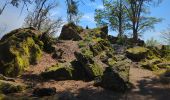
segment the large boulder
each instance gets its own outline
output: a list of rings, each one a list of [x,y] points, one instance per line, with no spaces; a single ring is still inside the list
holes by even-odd
[[[130,65],[130,61],[128,60],[122,60],[124,61],[119,61],[113,64],[112,65],[112,66],[106,68],[105,72],[104,70],[104,75],[102,76],[100,81],[96,83],[97,86],[101,86],[101,87],[115,91],[119,91],[122,92],[126,91],[129,87],[129,75]]]
[[[83,29],[79,26],[77,26],[73,23],[69,23],[65,25],[64,25],[62,29],[61,33],[59,37],[60,40],[72,40],[77,41],[82,40],[81,36],[80,35],[80,31],[81,33]]]
[[[92,52],[89,50],[88,50],[83,53],[79,52],[75,52],[76,59],[80,62],[82,66],[86,71],[87,74],[90,79],[95,79],[93,78],[99,77],[103,75],[103,70],[101,65],[97,64],[97,62],[92,59]]]
[[[43,42],[39,40],[38,36],[42,33],[32,28],[24,28],[22,29],[18,29],[11,32],[5,35],[0,41],[0,73],[6,76],[10,76],[12,77],[20,75],[22,72],[28,68],[30,64],[36,64],[41,57],[42,54]]]
[[[126,50],[126,56],[132,60],[135,61],[139,61],[147,57],[149,49],[148,49],[144,47],[143,47],[135,46],[137,47],[130,48]]]
[[[106,39],[108,36],[108,26],[104,26],[102,27],[96,28],[91,31],[91,32],[95,37],[99,38],[99,37],[103,39]]]

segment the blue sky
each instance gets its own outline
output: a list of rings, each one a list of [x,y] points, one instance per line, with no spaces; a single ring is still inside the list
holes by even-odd
[[[146,40],[151,38],[152,37],[153,37],[159,41],[161,41],[160,38],[160,32],[166,29],[168,25],[169,23],[170,25],[170,0],[165,0],[157,7],[153,7],[151,8],[151,12],[150,16],[153,16],[159,18],[163,18],[163,21],[155,26],[155,31],[148,31],[143,35],[142,39]],[[23,12],[21,16],[20,17],[21,7],[17,8],[10,6],[8,6],[5,10],[1,16],[0,14],[0,27],[2,26],[6,26],[6,31],[3,32],[5,33],[17,28],[22,27],[22,25],[24,21],[24,19],[27,13],[27,11]],[[88,0],[81,0],[85,2],[84,3],[83,5],[80,1],[79,8],[80,10],[83,14],[83,16],[80,22],[80,25],[84,27],[87,25],[91,28],[97,27],[96,26],[94,19],[94,10],[97,8],[103,8],[101,0],[95,0],[97,1],[93,3]],[[65,22],[66,20],[66,9],[64,0],[58,0],[59,2],[59,7],[53,11],[52,12],[53,16],[57,18],[56,16],[62,17]],[[115,32],[110,32],[111,35],[116,35]],[[3,3],[3,1],[1,0],[0,7],[2,7]],[[0,34],[0,38],[2,35],[3,34]]]

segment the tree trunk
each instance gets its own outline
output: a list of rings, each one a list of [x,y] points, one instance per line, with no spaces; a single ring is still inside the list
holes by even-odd
[[[117,1],[119,2],[119,14],[118,18],[119,22],[119,32],[118,37],[122,37],[123,36],[123,32],[122,29],[123,31],[122,26],[122,0]]]
[[[133,32],[133,37],[134,43],[137,43],[138,39],[138,34],[136,29],[134,27]]]

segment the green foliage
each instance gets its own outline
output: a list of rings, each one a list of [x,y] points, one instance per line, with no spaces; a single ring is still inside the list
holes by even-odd
[[[128,27],[127,27],[129,23],[128,24],[128,19],[125,7],[123,4],[123,1],[122,0],[112,1],[107,0],[103,0],[103,3],[104,9],[96,9],[95,12],[95,21],[96,21],[98,26],[109,25],[110,28],[114,31],[115,31],[119,32],[119,36],[122,36],[125,30],[127,30]]]
[[[122,37],[118,36],[118,38],[116,42],[117,44],[122,45],[126,45],[127,41],[127,38],[124,36],[120,36]]]
[[[68,22],[75,22],[79,20],[81,18],[78,18],[82,16],[81,15],[79,12],[78,7],[78,1],[74,0],[66,0],[67,12],[67,18]]]
[[[129,19],[130,23],[131,21],[130,28],[132,29],[133,33],[133,38],[136,43],[140,34],[147,30],[154,29],[154,24],[156,24],[162,20],[160,19],[158,19],[154,17],[149,17],[145,15],[149,14],[149,8],[151,5],[149,4],[152,4],[155,0],[125,0],[125,4]],[[161,0],[156,0],[158,1],[160,1]],[[159,3],[161,2],[157,2]]]
[[[160,45],[159,44],[159,42],[152,37],[152,38],[146,41],[146,46],[153,47]]]

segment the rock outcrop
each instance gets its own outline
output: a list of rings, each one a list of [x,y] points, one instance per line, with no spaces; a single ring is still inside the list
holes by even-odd
[[[65,25],[64,25],[62,29],[61,33],[59,37],[60,40],[71,40],[78,41],[82,39],[80,35],[80,31],[81,33],[83,29],[79,26],[77,26],[73,23],[69,23]]]
[[[138,47],[140,46],[136,47],[135,47],[127,49],[126,52],[127,57],[135,61],[139,61],[147,57],[147,55],[148,51],[150,50],[144,47]]]
[[[43,42],[39,40],[38,36],[42,33],[32,28],[25,28],[23,29],[18,29],[11,32],[5,35],[0,41],[0,73],[6,76],[12,76],[12,77],[20,75],[22,72],[28,68],[30,64],[36,64],[41,57],[42,54]]]

